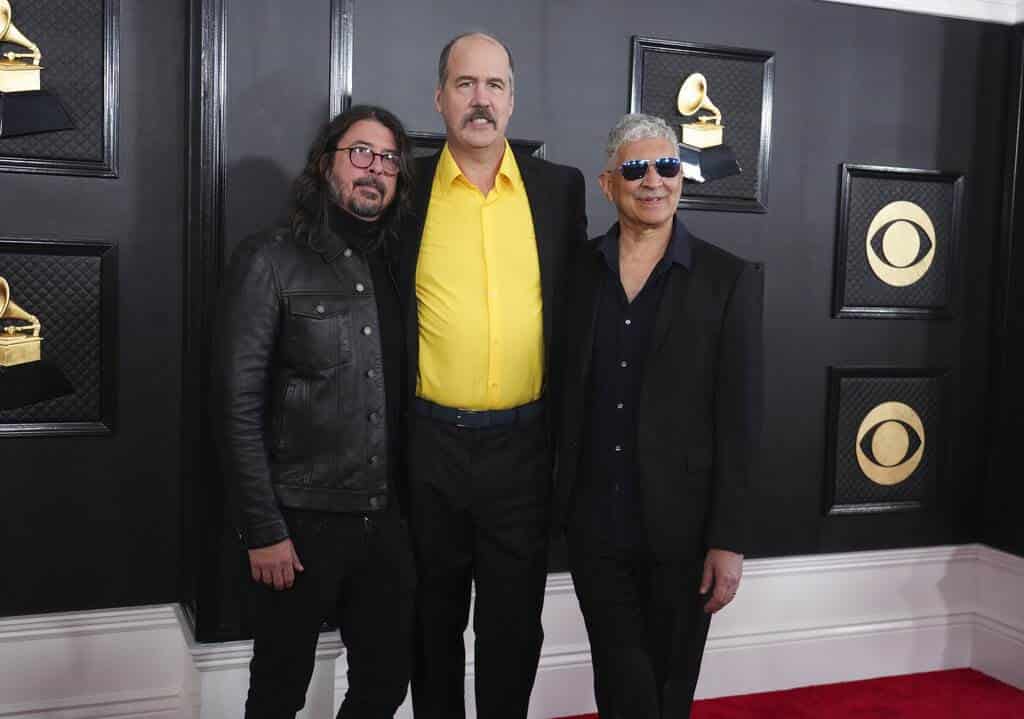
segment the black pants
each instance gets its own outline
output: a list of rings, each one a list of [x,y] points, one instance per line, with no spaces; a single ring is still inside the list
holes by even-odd
[[[297,574],[293,588],[278,591],[251,581],[251,599],[255,639],[245,716],[249,719],[292,718],[302,708],[314,665],[314,655],[321,625],[328,617],[337,623],[348,657],[348,690],[337,717],[345,719],[390,719],[406,695],[411,663],[415,570],[407,528],[396,512],[380,515],[343,514],[285,509],[285,520],[305,571]]]
[[[416,719],[460,719],[465,716],[464,697],[465,657],[463,636],[468,620],[471,582],[475,583],[475,681],[477,716],[483,719],[525,719],[543,637],[540,619],[545,586],[551,485],[549,449],[542,419],[498,428],[465,429],[420,416],[412,416],[410,464],[411,520],[419,580],[417,594],[417,647],[411,688]]]
[[[710,621],[702,608],[708,597],[699,593],[703,560],[658,563],[646,553],[595,552],[591,542],[569,533],[569,560],[575,588],[584,617],[591,646],[596,700],[601,719],[684,719],[689,716]]]

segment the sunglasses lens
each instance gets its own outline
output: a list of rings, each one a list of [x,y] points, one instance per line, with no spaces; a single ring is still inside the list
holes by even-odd
[[[633,181],[643,178],[647,171],[648,163],[646,160],[633,160],[623,163],[620,168],[620,172],[625,180]]]
[[[666,157],[658,159],[655,163],[656,170],[661,177],[670,178],[677,176],[680,170],[681,164],[679,158]]]

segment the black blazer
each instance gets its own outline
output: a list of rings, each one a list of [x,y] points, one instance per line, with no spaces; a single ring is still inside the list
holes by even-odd
[[[545,360],[545,398],[558,397],[564,363],[565,273],[574,248],[586,243],[585,185],[579,169],[548,162],[517,151],[515,156],[526,190],[533,219],[541,279]],[[418,369],[418,317],[415,290],[415,278],[421,238],[440,153],[415,160],[415,177],[411,211],[401,226],[398,277],[399,293],[406,319],[408,354],[406,391],[410,397],[414,396]]]
[[[642,505],[651,549],[663,560],[699,557],[710,547],[746,553],[747,487],[756,465],[762,410],[762,325],[763,273],[760,265],[749,263],[684,232],[676,238],[693,243],[691,269],[673,264],[655,321],[637,415],[637,460],[640,464]],[[592,242],[586,245],[572,268],[566,383],[562,394],[555,516],[564,528],[571,510],[584,439],[597,295],[603,281],[613,281]]]

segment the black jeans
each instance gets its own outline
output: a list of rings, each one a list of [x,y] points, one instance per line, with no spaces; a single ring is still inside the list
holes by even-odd
[[[475,584],[475,680],[477,716],[483,719],[525,719],[537,667],[543,635],[540,619],[546,576],[551,490],[550,452],[543,419],[496,428],[466,429],[413,414],[411,431],[410,474],[410,512],[419,578],[417,594],[417,648],[411,686],[416,719],[461,719],[465,716],[464,695],[465,668],[464,635],[468,620],[471,582]]]
[[[292,718],[304,705],[306,691],[313,671],[315,650],[321,625],[328,617],[337,623],[347,654],[349,687],[338,714],[339,719],[390,719],[405,697],[410,674],[415,570],[406,524],[395,511],[377,515],[344,514],[313,511],[285,510],[284,514],[292,540],[305,571],[297,574],[293,588],[278,591],[250,580],[255,642],[245,716],[249,719]]]
[[[568,539],[570,569],[586,625],[591,648],[596,701],[601,719],[684,719],[689,716],[711,617],[702,611],[708,596],[698,594],[703,566],[703,559],[661,563],[645,552],[595,551],[595,542],[571,530]]]

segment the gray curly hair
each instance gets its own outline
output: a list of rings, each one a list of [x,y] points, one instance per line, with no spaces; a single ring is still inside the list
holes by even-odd
[[[608,163],[612,160],[622,145],[640,140],[656,138],[666,139],[675,149],[675,155],[678,156],[678,142],[675,132],[662,118],[642,113],[631,113],[623,116],[616,124],[609,133],[605,149]]]

